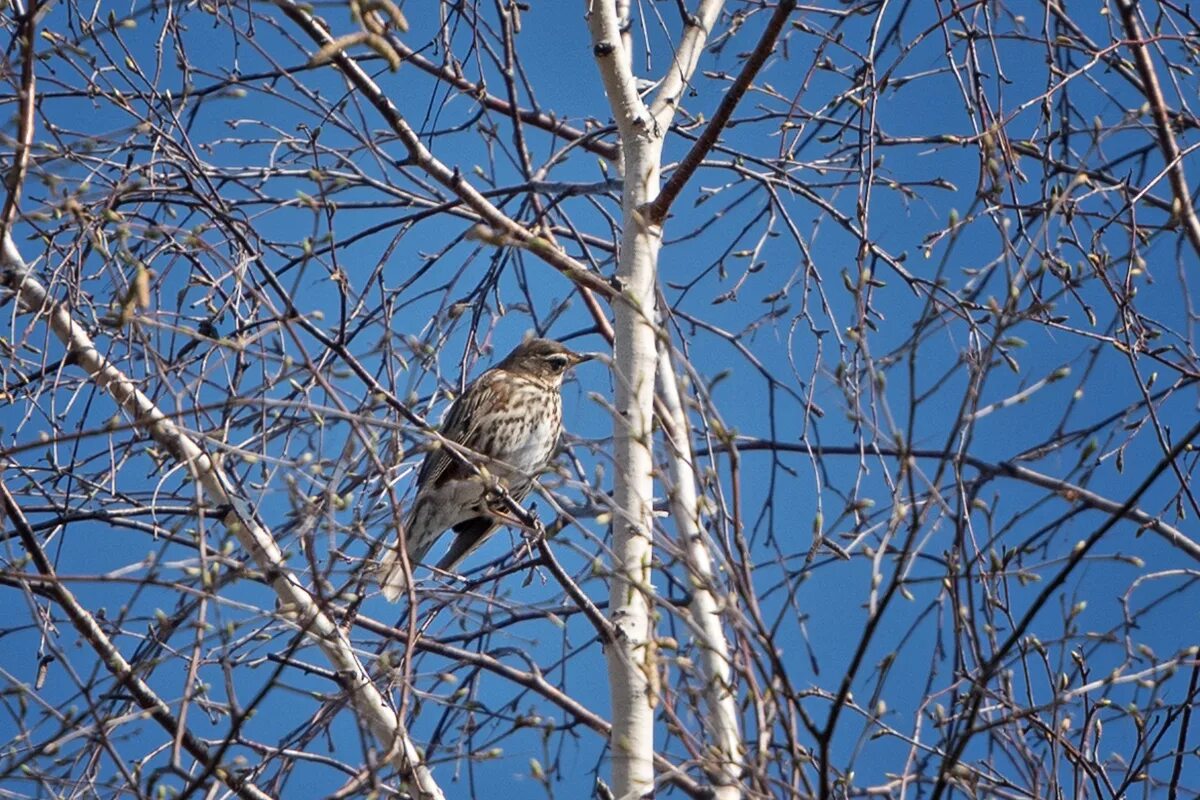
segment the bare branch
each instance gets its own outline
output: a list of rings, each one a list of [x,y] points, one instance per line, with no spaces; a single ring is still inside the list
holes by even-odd
[[[688,152],[676,167],[658,195],[641,213],[654,224],[662,224],[679,194],[717,142],[722,131],[775,47],[777,41],[789,17],[796,7],[796,0],[779,0],[757,44],[736,78],[727,91],[713,116]]]
[[[1134,59],[1144,92],[1152,112],[1160,146],[1174,197],[1173,214],[1182,226],[1196,256],[1200,258],[1200,219],[1195,210],[1184,169],[1183,156],[1175,139],[1170,118],[1154,64],[1152,60],[1138,20],[1138,3],[1134,0],[1117,0],[1116,4],[1128,39],[1127,44],[1134,54]]]
[[[218,464],[123,374],[102,355],[87,334],[66,309],[54,301],[31,274],[9,236],[3,243],[3,260],[0,264],[0,283],[16,294],[19,309],[44,317],[53,333],[66,347],[72,359],[128,415],[191,473],[207,494],[210,502],[223,510],[222,523],[233,533],[269,577],[286,616],[321,648],[337,672],[361,720],[386,750],[386,756],[427,800],[440,800],[444,796],[403,726],[354,653],[343,632],[285,565],[283,554],[270,533],[260,524],[252,507],[233,490]]]

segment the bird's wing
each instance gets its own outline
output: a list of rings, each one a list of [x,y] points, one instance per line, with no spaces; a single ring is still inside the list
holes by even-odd
[[[450,547],[446,553],[437,563],[437,568],[451,573],[465,558],[485,541],[502,524],[491,516],[480,516],[463,521],[453,526],[454,536]],[[520,503],[532,488],[532,484],[527,481],[509,488],[509,495],[514,502]],[[506,515],[510,511],[501,505],[496,507]]]
[[[491,370],[482,375],[466,389],[461,397],[452,404],[442,427],[442,434],[446,439],[469,448],[476,449],[473,443],[484,419],[477,411],[482,402],[490,393],[489,387],[495,376]],[[466,478],[472,473],[456,459],[447,454],[443,446],[427,454],[418,473],[417,484],[419,488],[432,488],[448,481]]]

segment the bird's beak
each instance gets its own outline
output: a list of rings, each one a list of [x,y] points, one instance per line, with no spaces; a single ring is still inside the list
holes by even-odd
[[[598,356],[598,353],[572,353],[572,362],[571,366],[576,366],[579,364],[592,360]]]

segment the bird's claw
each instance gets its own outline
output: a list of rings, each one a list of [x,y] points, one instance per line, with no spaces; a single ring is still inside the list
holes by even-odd
[[[489,512],[494,520],[504,525],[519,529],[523,532],[530,530],[529,522],[513,513],[509,509],[492,507]],[[535,523],[540,525],[536,517],[533,517]]]
[[[522,526],[521,533],[526,540],[532,544],[538,543],[546,538],[546,529],[540,518],[534,516],[532,526]]]

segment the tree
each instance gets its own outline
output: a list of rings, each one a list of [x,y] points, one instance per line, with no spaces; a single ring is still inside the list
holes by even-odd
[[[72,5],[9,6],[7,184],[3,211],[0,498],[5,520],[0,581],[12,612],[3,623],[0,784],[27,796],[493,796],[501,785],[518,796],[915,797],[1187,796],[1200,782],[1191,717],[1198,686],[1195,454],[1198,363],[1190,282],[1200,251],[1194,192],[1196,22],[1182,6],[1117,0],[1099,9],[936,4],[752,2],[396,5],[393,3],[149,4],[104,11]],[[605,369],[585,365],[567,391],[565,451],[532,500],[510,510],[524,530],[497,536],[453,577],[419,571],[414,601],[391,607],[379,597],[369,570],[403,516],[421,454],[442,445],[437,420],[462,385],[529,330],[613,354]]]

